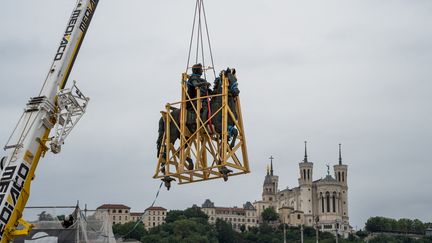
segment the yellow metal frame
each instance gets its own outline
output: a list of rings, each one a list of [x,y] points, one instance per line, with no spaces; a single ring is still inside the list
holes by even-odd
[[[197,88],[197,97],[193,99],[190,98],[187,92],[186,82],[190,76],[183,72],[181,87],[181,102],[167,103],[166,110],[161,112],[165,123],[165,132],[163,136],[162,145],[159,154],[157,166],[153,179],[168,177],[176,178],[179,184],[183,184],[222,178],[221,168],[225,167],[232,171],[227,176],[233,176],[248,173],[250,172],[245,135],[242,116],[240,101],[239,97],[236,97],[237,119],[228,104],[228,90],[229,82],[227,77],[223,73],[222,80],[222,94],[202,96]],[[202,102],[200,100],[218,96],[222,96],[222,105],[218,110],[212,111],[211,118],[215,117],[219,112],[222,113],[222,134],[212,134],[207,127],[210,119],[203,121],[200,114]],[[186,119],[187,115],[186,104],[191,101],[197,101],[193,107],[196,117],[197,130],[192,134],[186,126]],[[232,119],[238,132],[234,147],[230,148],[228,140],[228,118]],[[180,132],[180,144],[177,146],[170,144],[170,127],[172,122]],[[171,111],[176,108],[180,108],[180,124],[172,117]],[[190,171],[186,165],[186,158],[190,157],[194,162],[194,168]]]

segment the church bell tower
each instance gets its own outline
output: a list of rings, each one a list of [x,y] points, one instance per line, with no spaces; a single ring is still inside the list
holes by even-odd
[[[267,167],[267,174],[266,174],[263,186],[263,190],[262,197],[264,202],[267,202],[276,203],[277,198],[276,197],[277,192],[278,188],[278,176],[274,175],[273,166],[273,159],[272,155],[269,159],[271,160],[270,167],[271,168]]]
[[[341,215],[344,222],[348,222],[349,218],[348,213],[348,197],[347,172],[348,166],[342,162],[341,149],[341,144],[339,144],[339,159],[338,164],[334,165],[334,171],[336,180],[340,183],[342,187],[342,191],[340,194],[340,205]]]

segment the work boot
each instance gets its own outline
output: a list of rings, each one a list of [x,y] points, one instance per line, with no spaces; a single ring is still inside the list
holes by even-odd
[[[187,169],[189,170],[193,170],[194,168],[194,164],[192,159],[188,157],[186,159],[187,163],[188,161]]]

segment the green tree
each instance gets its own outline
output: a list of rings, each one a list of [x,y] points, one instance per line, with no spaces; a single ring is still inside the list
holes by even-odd
[[[243,234],[246,230],[246,227],[243,223],[240,227],[240,230]]]
[[[175,222],[166,223],[151,229],[148,234],[141,238],[141,242],[152,242],[171,243],[169,242],[194,243],[196,242],[201,243],[210,243],[217,242],[216,232],[214,228],[201,218],[192,218],[188,219],[180,219],[173,221]],[[178,218],[183,218],[179,216]]]
[[[130,222],[123,224],[114,224],[112,228],[113,228],[113,232],[116,237],[120,237],[124,239],[132,239],[139,240],[144,236],[145,236],[147,232],[144,227],[143,223],[140,221],[139,223],[135,222]]]
[[[273,207],[269,207],[265,209],[264,209],[261,215],[263,220],[263,221],[268,222],[277,220],[279,217],[279,216]]]
[[[183,210],[170,210],[167,214],[165,220],[166,223],[170,223],[175,221],[177,220],[186,219],[186,217]]]
[[[202,218],[206,220],[208,220],[208,216],[198,207],[192,207],[190,208],[189,208],[184,211],[184,216],[185,214],[186,218]]]
[[[54,218],[51,214],[47,213],[45,212],[47,211],[43,211],[39,214],[38,215],[38,220],[41,221],[53,221],[54,219]]]
[[[179,220],[195,218],[203,219],[201,220],[206,221],[208,220],[208,216],[198,207],[192,207],[185,210],[172,210],[168,212],[165,221],[166,223],[170,223]]]
[[[407,233],[412,231],[412,227],[413,223],[412,220],[404,218],[398,220],[398,227],[397,229],[393,229],[393,231],[397,231]]]
[[[234,231],[232,228],[231,224],[224,221],[220,219],[217,219],[215,224],[217,235],[218,241],[221,243],[229,243],[234,242]]]
[[[58,215],[57,218],[60,222],[61,221],[65,220],[65,216],[63,213],[62,215]]]
[[[355,233],[358,237],[362,239],[368,236],[368,233],[365,231],[360,230]]]
[[[412,227],[414,232],[420,234],[425,234],[426,226],[426,224],[425,224],[421,221],[417,219],[414,219],[412,223]]]

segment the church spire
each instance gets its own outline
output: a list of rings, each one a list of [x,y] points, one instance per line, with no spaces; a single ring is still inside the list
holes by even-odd
[[[303,162],[307,163],[308,162],[307,155],[307,141],[304,141],[305,145],[305,153]]]
[[[273,156],[270,156],[269,160],[270,159],[271,160],[270,169],[270,175],[273,176],[273,158],[274,160]]]
[[[341,149],[341,143],[339,143],[339,165],[342,165]]]

